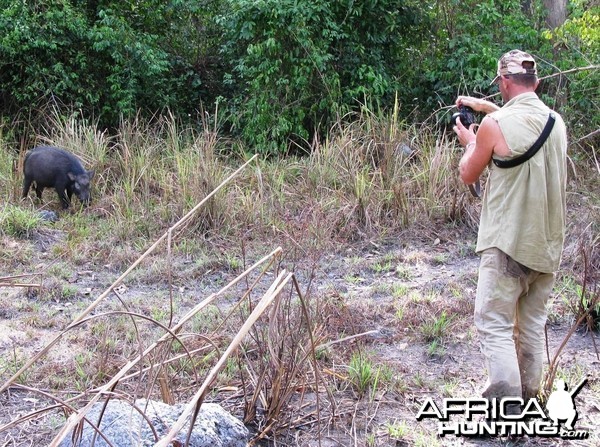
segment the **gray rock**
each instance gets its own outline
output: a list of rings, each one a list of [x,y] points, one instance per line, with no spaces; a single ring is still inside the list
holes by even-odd
[[[50,222],[57,222],[58,220],[58,214],[53,211],[46,210],[43,210],[39,211],[39,217],[43,220]]]
[[[396,146],[395,151],[396,155],[398,156],[402,156],[409,157],[413,155],[414,151],[411,147],[404,143],[401,143]]]
[[[146,419],[127,402],[120,400],[110,400],[103,415],[100,427],[103,433],[115,447],[153,446],[157,440],[147,420],[150,420],[159,439],[165,436],[184,410],[185,405],[178,405],[172,406],[152,400],[139,399],[135,402],[136,406],[145,413]],[[204,403],[201,407],[190,438],[189,447],[246,447],[249,434],[248,430],[241,421],[234,417],[217,404]],[[70,435],[60,443],[60,447],[104,447],[109,446],[101,436],[97,435],[94,443],[95,430],[86,422],[82,434],[74,445]],[[97,424],[103,403],[96,403],[87,414],[87,419]],[[189,427],[188,422],[175,439],[184,445]]]

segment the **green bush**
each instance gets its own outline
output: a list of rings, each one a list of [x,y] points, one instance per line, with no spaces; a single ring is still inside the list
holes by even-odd
[[[397,87],[397,70],[404,53],[402,37],[416,28],[418,9],[408,6],[406,2],[397,0],[352,2],[340,0],[312,0],[301,2],[290,0],[237,0],[230,2],[230,10],[218,19],[225,33],[222,55],[232,64],[232,71],[225,76],[225,80],[234,90],[229,106],[233,120],[233,128],[241,134],[246,142],[261,152],[285,151],[289,139],[302,146],[320,130],[326,130],[340,116],[353,109],[359,109],[358,100],[379,103],[391,102]]]
[[[554,75],[563,70],[598,64],[600,12],[591,0],[569,1],[569,20],[557,30],[546,31],[543,1],[498,0],[366,0],[359,2],[340,0],[105,0],[89,2],[74,0],[0,0],[0,94],[3,118],[27,117],[25,127],[49,104],[63,104],[98,123],[99,127],[117,129],[122,119],[138,115],[148,119],[170,111],[179,120],[198,122],[200,111],[225,108],[224,129],[234,136],[241,136],[251,152],[280,153],[292,147],[309,148],[315,135],[324,138],[333,124],[353,111],[394,111],[395,115],[415,123],[446,112],[458,94],[488,95],[496,91],[489,85],[499,55],[515,47],[530,51],[539,59],[541,76]],[[599,128],[597,68],[545,79],[541,91],[546,101],[562,113],[577,136],[584,136]],[[27,133],[36,133],[41,125],[34,123]]]
[[[84,109],[89,116],[96,116],[103,126],[117,127],[122,116],[132,116],[140,109],[149,114],[169,109],[182,116],[194,113],[199,107],[206,90],[203,86],[200,70],[203,46],[189,40],[192,36],[195,42],[209,42],[194,25],[204,22],[197,2],[175,0],[168,2],[155,0],[137,1],[76,2],[67,0],[26,2],[18,0],[0,0],[0,88],[5,106],[12,113],[31,111],[47,102],[66,104],[69,108]]]
[[[533,12],[524,13],[519,0],[510,0],[499,2],[493,0],[462,2],[455,0],[445,0],[428,9],[433,27],[426,42],[420,48],[419,54],[413,60],[413,71],[421,75],[409,78],[405,89],[401,92],[400,99],[405,105],[411,98],[415,98],[421,110],[420,117],[425,118],[441,106],[453,104],[458,94],[468,94],[476,96],[488,95],[497,92],[497,88],[489,85],[496,72],[498,58],[505,52],[515,48],[519,48],[544,57],[548,54],[549,44],[539,35],[537,23],[540,19],[540,13],[534,8],[539,2],[532,2]]]

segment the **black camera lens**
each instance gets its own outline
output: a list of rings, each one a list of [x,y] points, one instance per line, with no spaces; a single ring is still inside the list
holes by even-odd
[[[459,112],[454,113],[451,118],[451,122],[452,126],[456,126],[457,118],[460,118],[461,123],[468,129],[472,123],[473,124],[477,122],[475,118],[474,111],[471,107],[465,106],[459,106]]]

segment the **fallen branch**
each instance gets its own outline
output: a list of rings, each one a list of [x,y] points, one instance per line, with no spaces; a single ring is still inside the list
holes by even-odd
[[[39,273],[34,273],[32,274],[25,274],[12,276],[0,277],[0,287],[9,287],[32,288],[36,288],[41,291],[42,285],[42,275]],[[17,280],[21,280],[27,278],[31,278],[34,277],[39,277],[39,283],[14,282]]]

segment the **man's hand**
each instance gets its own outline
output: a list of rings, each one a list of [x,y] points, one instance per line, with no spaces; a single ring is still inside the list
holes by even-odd
[[[456,103],[457,107],[462,105],[470,107],[475,111],[487,114],[491,113],[500,109],[500,107],[493,103],[489,101],[483,99],[466,96],[458,96]]]
[[[476,139],[475,129],[478,125],[474,123],[467,129],[462,123],[459,116],[456,120],[456,126],[453,127],[453,130],[456,134],[458,138],[459,142],[462,146],[467,147],[470,143],[474,143]]]

